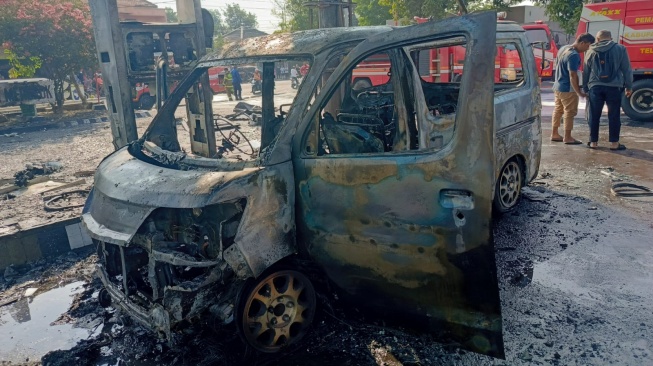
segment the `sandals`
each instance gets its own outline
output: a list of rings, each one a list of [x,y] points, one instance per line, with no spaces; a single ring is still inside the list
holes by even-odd
[[[574,141],[564,142],[565,145],[578,145],[582,144],[582,141],[576,140],[572,140]]]
[[[627,149],[625,145],[619,143],[617,148],[608,148],[613,151],[621,150],[625,150]],[[588,141],[586,145],[588,148],[592,149],[596,149],[599,147],[597,146],[591,146],[591,142]]]

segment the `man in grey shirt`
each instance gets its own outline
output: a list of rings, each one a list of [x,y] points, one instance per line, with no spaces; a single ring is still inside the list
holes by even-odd
[[[619,143],[621,122],[620,117],[622,94],[625,86],[625,94],[628,98],[632,93],[633,76],[629,58],[625,47],[612,41],[611,33],[606,30],[600,30],[597,34],[597,43],[592,45],[586,55],[583,71],[583,88],[588,95],[589,103],[589,116],[590,138],[587,146],[595,149],[598,145],[599,124],[604,104],[608,107],[609,134],[610,150],[625,150],[625,146]]]

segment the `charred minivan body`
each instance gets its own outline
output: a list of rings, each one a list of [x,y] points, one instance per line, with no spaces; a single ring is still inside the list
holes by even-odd
[[[98,167],[94,188],[83,211],[83,223],[98,245],[98,273],[105,287],[99,300],[124,309],[137,320],[168,339],[181,323],[209,313],[227,323],[235,323],[246,342],[261,352],[273,352],[302,338],[315,314],[315,290],[304,268],[314,267],[347,296],[363,299],[367,306],[423,319],[434,328],[447,331],[472,350],[501,357],[503,353],[501,312],[490,226],[493,201],[504,199],[501,210],[514,208],[521,187],[536,175],[540,157],[540,97],[533,54],[520,26],[497,23],[494,13],[482,13],[402,28],[372,27],[325,29],[242,40],[202,59],[161,108],[142,138],[108,156]],[[219,115],[218,104],[200,86],[208,68],[256,63],[263,69],[260,128],[233,125]],[[438,76],[448,71],[423,65],[424,53],[434,55],[450,46],[465,48],[463,76],[456,82],[438,82]],[[497,84],[494,79],[496,64],[492,57],[500,43],[509,43],[521,58],[513,79]],[[298,65],[306,61],[311,67],[293,98],[283,93],[284,80],[274,80],[274,67]],[[207,142],[198,130],[202,118],[215,121],[217,150],[211,157],[187,151]],[[382,81],[354,89],[352,74],[381,58]],[[177,126],[174,113],[185,98],[189,128]],[[190,149],[182,140],[190,127]],[[261,135],[248,135],[247,128]]]

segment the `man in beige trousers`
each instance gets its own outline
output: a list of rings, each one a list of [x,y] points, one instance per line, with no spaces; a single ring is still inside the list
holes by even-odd
[[[563,46],[559,51],[556,60],[555,81],[553,86],[555,106],[552,116],[552,128],[551,141],[558,142],[563,142],[566,144],[582,144],[582,142],[572,138],[573,122],[578,110],[579,97],[587,97],[580,87],[579,82],[578,72],[581,62],[580,54],[588,50],[590,46],[596,40],[590,33],[585,33],[578,36],[575,42],[571,45]],[[559,130],[562,116],[564,119],[564,136],[560,136]]]

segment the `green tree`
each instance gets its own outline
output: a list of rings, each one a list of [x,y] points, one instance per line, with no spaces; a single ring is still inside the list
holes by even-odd
[[[168,7],[167,7],[165,8],[164,9],[166,14],[166,18],[168,23],[176,23],[178,22],[178,18],[177,14],[172,8]]]
[[[213,45],[213,49],[217,49],[221,48],[224,43],[224,34],[226,33],[223,19],[221,14],[219,10],[215,9],[207,9],[212,16],[214,22]]]
[[[459,15],[459,0],[358,0],[355,10],[360,25],[382,25],[387,20],[394,20],[403,25],[412,23],[414,16],[437,19]],[[281,31],[294,31],[312,28],[308,8],[303,4],[308,0],[274,0],[278,10],[273,10],[273,13],[282,19],[280,25]],[[493,9],[503,10],[511,5],[518,4],[521,0],[467,0],[466,4],[469,11],[476,11]],[[315,18],[313,26],[317,28],[317,13]]]
[[[290,32],[302,30],[312,29],[313,27],[310,22],[309,8],[303,5],[308,0],[274,0],[276,8],[272,10],[273,14],[281,18],[279,26],[282,32]],[[317,25],[317,17],[315,14],[314,24]]]
[[[97,59],[94,40],[92,33],[92,23],[88,3],[84,0],[4,0],[0,14],[0,42],[18,57],[28,60],[32,57],[38,57],[43,63],[37,75],[52,79],[54,83],[55,98],[56,102],[55,111],[61,112],[64,101],[64,80],[69,79],[75,81],[74,75],[82,69],[90,70],[97,68]]]
[[[545,14],[552,20],[558,22],[563,30],[568,34],[575,34],[580,17],[583,5],[591,1],[586,0],[534,0],[534,3],[545,8]]]
[[[382,0],[359,0],[356,2],[355,13],[358,19],[359,25],[363,26],[378,25],[382,25],[386,24],[386,20],[391,19],[391,5],[381,4]]]
[[[226,34],[226,30],[222,16],[219,10],[217,9],[208,9],[209,13],[211,13],[212,16],[214,21],[214,36],[222,36],[225,32]]]
[[[18,78],[33,78],[38,70],[42,66],[42,62],[40,58],[35,56],[19,58],[11,49],[7,48],[8,49],[4,49],[4,53],[11,67],[9,70],[9,77],[13,79]]]
[[[223,18],[226,32],[228,32],[243,26],[247,28],[256,28],[258,25],[256,17],[253,13],[248,12],[241,8],[240,5],[234,3],[227,5],[224,11]]]

